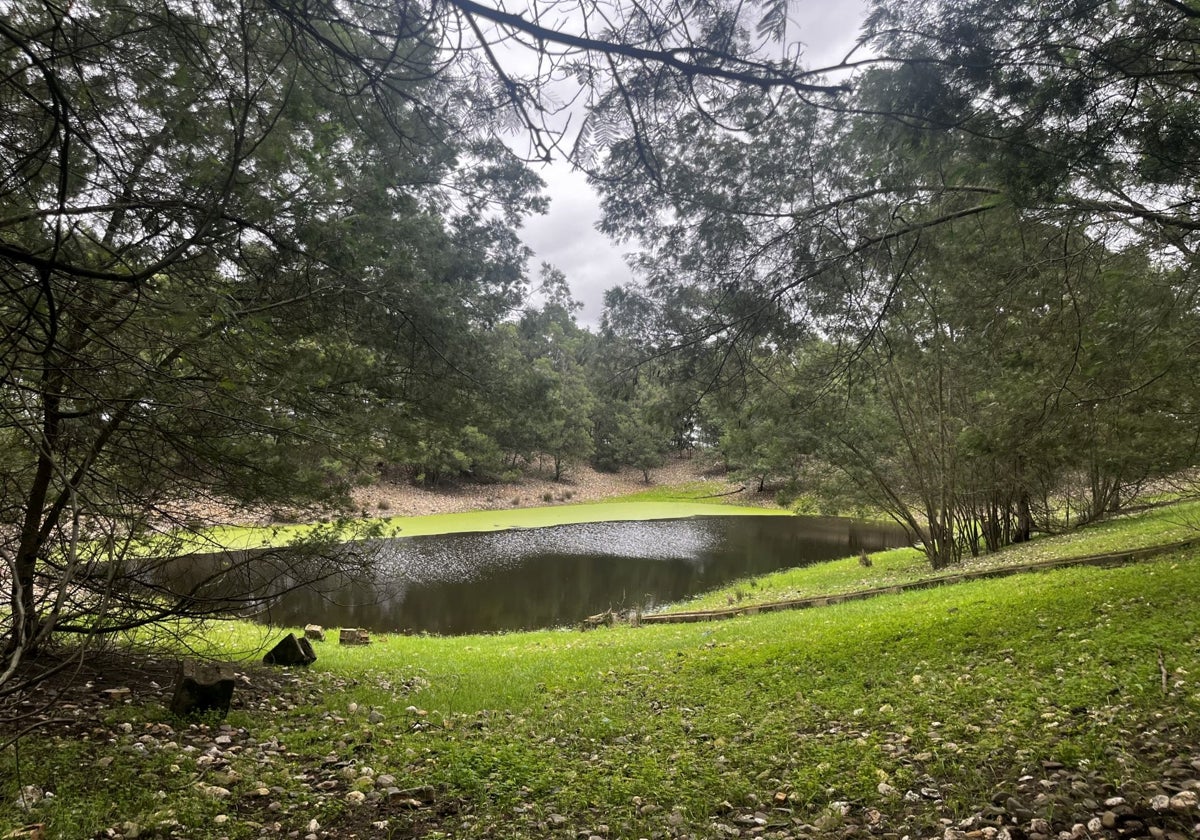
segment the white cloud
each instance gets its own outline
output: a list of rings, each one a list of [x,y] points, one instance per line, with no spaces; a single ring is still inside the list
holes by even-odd
[[[527,220],[522,239],[534,252],[533,271],[544,260],[564,271],[575,298],[585,304],[580,315],[580,323],[595,326],[603,312],[603,295],[606,290],[629,280],[632,275],[622,255],[622,248],[597,231],[595,226],[600,218],[599,200],[586,181],[586,177],[562,160],[537,170],[547,184],[546,192],[551,201],[548,214]],[[792,13],[794,24],[791,34],[804,45],[803,55],[807,65],[814,67],[831,65],[840,61],[852,46],[865,12],[867,0],[796,0]]]

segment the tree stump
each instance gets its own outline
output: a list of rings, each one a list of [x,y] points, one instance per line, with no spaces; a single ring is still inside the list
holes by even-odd
[[[309,640],[313,641],[324,642],[326,639],[323,627],[315,624],[309,624],[304,627],[304,637]]]
[[[263,661],[264,665],[289,666],[306,666],[317,660],[315,652],[307,638],[299,638],[290,633],[264,656]]]
[[[370,643],[370,639],[368,631],[364,629],[352,628],[344,628],[340,630],[339,639],[339,643],[343,645],[366,645]]]
[[[171,712],[178,717],[189,717],[217,711],[219,717],[223,719],[229,711],[234,689],[234,680],[230,677],[221,674],[219,670],[214,670],[208,673],[197,673],[193,666],[185,665],[177,679],[170,707]]]

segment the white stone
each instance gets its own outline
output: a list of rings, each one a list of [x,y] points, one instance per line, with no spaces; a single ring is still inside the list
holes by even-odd
[[[1184,812],[1195,809],[1200,798],[1194,790],[1184,790],[1170,798],[1170,808],[1175,811]]]

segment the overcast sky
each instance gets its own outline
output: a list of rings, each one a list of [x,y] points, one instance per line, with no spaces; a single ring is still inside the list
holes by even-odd
[[[535,253],[531,268],[534,279],[540,262],[549,262],[565,272],[575,298],[585,304],[579,318],[582,324],[596,326],[601,315],[605,290],[628,280],[632,276],[621,255],[633,247],[632,243],[623,247],[611,242],[594,228],[600,215],[598,198],[589,187],[584,175],[561,161],[537,170],[546,183],[551,202],[548,214],[527,221],[523,234],[524,241]],[[806,63],[811,67],[831,65],[841,60],[856,38],[865,10],[866,0],[793,0],[792,17],[800,40],[805,46]]]

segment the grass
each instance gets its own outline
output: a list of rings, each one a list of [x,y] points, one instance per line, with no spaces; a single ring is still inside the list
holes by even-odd
[[[353,537],[356,528],[378,527],[383,536],[420,536],[491,531],[518,528],[533,528],[606,521],[637,521],[698,516],[737,516],[791,515],[788,511],[708,502],[691,501],[684,495],[653,491],[658,498],[622,498],[614,501],[415,516],[404,516],[368,519],[346,525],[346,537]],[[287,525],[267,528],[225,526],[205,531],[204,543],[235,549],[285,545],[297,538],[311,534],[317,525]]]
[[[647,487],[643,490],[611,498],[609,501],[625,503],[634,502],[700,502],[712,504],[735,505],[745,497],[740,493],[729,493],[729,484],[723,481],[706,481],[702,480],[669,485]]]
[[[1074,568],[890,596],[815,610],[744,617],[720,623],[449,638],[386,636],[363,648],[318,644],[318,663],[232,713],[227,723],[255,740],[217,763],[204,761],[206,729],[179,725],[154,701],[112,706],[100,718],[66,733],[51,726],[21,741],[21,783],[49,787],[57,795],[28,815],[12,806],[18,791],[14,751],[0,753],[0,835],[36,818],[52,837],[83,838],[130,820],[141,829],[191,838],[256,838],[273,820],[303,836],[309,818],[342,836],[402,837],[411,821],[425,837],[572,837],[581,832],[615,837],[718,836],[728,810],[825,825],[874,811],[900,834],[942,837],[941,819],[957,820],[1016,790],[1028,773],[1043,777],[1043,762],[1061,762],[1107,790],[1157,777],[1160,762],[1200,744],[1200,612],[1200,553],[1188,551],[1119,569]],[[387,829],[367,829],[370,805],[348,806],[344,795],[357,781],[330,775],[347,763],[394,775],[397,788],[433,787],[442,808],[384,811]],[[1183,508],[1099,526],[1080,538],[1041,541],[1020,551],[1092,553],[1133,540],[1170,541],[1198,509]],[[859,585],[862,575],[903,576],[917,572],[913,551],[876,554],[869,570],[852,559],[801,570],[785,585],[825,593]],[[277,634],[245,623],[210,628],[206,642],[225,656],[253,656]],[[941,799],[914,803],[880,793],[882,783],[903,792],[935,787]],[[1069,817],[1059,799],[1043,797],[1028,807],[1054,821]],[[232,798],[215,800],[197,787],[223,783]],[[319,779],[335,780],[333,792],[318,793]]]

